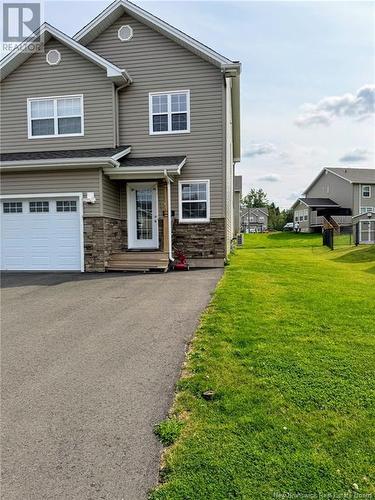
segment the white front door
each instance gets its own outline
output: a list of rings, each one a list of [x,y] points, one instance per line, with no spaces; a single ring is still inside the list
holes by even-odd
[[[157,183],[127,183],[127,190],[128,230],[128,249],[156,249],[159,247],[158,228],[158,198]]]
[[[367,221],[360,221],[360,242],[363,243],[375,243],[375,221],[371,220]]]

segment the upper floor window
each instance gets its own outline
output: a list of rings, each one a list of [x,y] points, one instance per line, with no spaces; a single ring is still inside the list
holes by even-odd
[[[150,134],[170,134],[190,132],[190,91],[187,90],[183,91],[177,91],[162,93],[153,93],[149,94],[149,126]]]
[[[362,188],[362,197],[366,198],[370,198],[371,196],[371,186],[367,185],[363,185]]]
[[[71,96],[40,98],[32,98],[28,99],[28,138],[45,138],[67,136],[78,136],[83,135],[83,95]]]
[[[373,212],[375,209],[375,207],[362,207],[361,206],[360,211],[361,214],[369,212]]]

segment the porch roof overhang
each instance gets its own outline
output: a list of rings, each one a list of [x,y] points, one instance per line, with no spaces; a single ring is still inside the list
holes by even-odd
[[[186,162],[186,156],[175,156],[171,157],[132,158],[126,159],[117,167],[110,167],[104,168],[104,173],[112,180],[158,179],[173,176],[180,175],[182,169]]]
[[[116,148],[102,148],[75,150],[49,151],[41,152],[32,152],[4,153],[0,155],[0,171],[5,172],[19,171],[40,170],[70,169],[81,168],[116,167],[120,165],[119,160],[131,152],[131,146],[121,146]]]

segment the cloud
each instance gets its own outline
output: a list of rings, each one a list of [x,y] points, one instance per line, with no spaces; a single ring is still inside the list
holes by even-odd
[[[266,155],[274,153],[276,151],[276,147],[271,143],[262,143],[254,144],[256,143],[252,144],[251,144],[249,148],[244,152],[243,157],[252,157]]]
[[[299,192],[292,192],[292,194],[291,192],[287,198],[287,200],[294,201],[301,197],[301,193]]]
[[[330,125],[335,118],[342,117],[350,117],[359,120],[367,119],[370,115],[375,113],[375,84],[367,84],[362,87],[354,94],[349,93],[339,96],[335,96],[325,97],[316,104],[304,104],[301,108],[301,113],[294,122],[298,127],[307,127],[315,125]]]
[[[365,160],[367,160],[371,152],[365,149],[356,148],[351,151],[347,153],[338,160],[341,162],[349,162],[347,163],[354,162],[359,162]]]
[[[270,173],[264,176],[260,177],[257,179],[258,181],[275,182],[279,182],[281,179],[279,175]]]

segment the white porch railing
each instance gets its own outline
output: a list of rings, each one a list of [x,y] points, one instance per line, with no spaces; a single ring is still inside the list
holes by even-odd
[[[312,213],[311,216],[311,225],[323,226],[323,216],[318,216],[314,213]]]
[[[352,223],[352,218],[351,216],[343,215],[334,215],[330,217],[340,226],[351,225]]]

